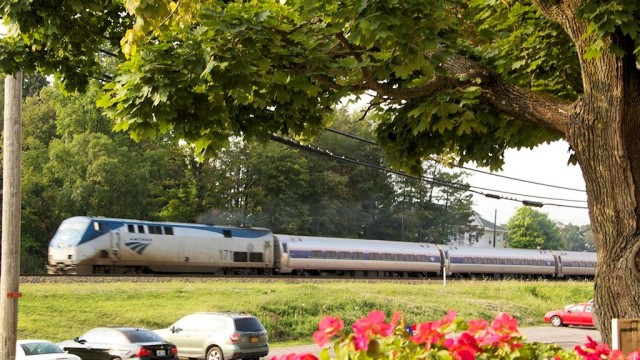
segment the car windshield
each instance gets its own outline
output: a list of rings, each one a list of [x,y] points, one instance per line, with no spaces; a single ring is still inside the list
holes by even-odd
[[[80,241],[90,222],[90,219],[84,218],[72,218],[62,222],[52,239],[49,245],[51,247],[64,247],[77,245]]]
[[[35,342],[31,343],[26,343],[20,345],[24,352],[28,356],[32,355],[49,354],[64,353],[64,351],[54,344],[50,343],[42,342]]]
[[[131,343],[141,343],[160,342],[164,341],[162,337],[151,331],[147,330],[137,329],[132,330],[124,332],[125,336],[129,339]]]
[[[236,318],[234,319],[236,331],[243,332],[261,331],[265,329],[264,328],[257,318],[253,317],[248,317],[244,318]]]

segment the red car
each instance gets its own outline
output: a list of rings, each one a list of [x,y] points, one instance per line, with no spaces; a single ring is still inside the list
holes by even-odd
[[[593,303],[582,303],[568,306],[563,310],[559,310],[551,311],[545,314],[544,319],[545,322],[549,322],[555,327],[573,325],[594,327],[593,318]]]

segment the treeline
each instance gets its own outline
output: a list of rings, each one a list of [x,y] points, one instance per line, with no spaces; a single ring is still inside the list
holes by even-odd
[[[238,139],[229,139],[229,146],[214,158],[199,159],[188,146],[166,135],[155,141],[133,141],[126,132],[113,132],[111,123],[94,105],[99,92],[95,85],[85,94],[64,94],[37,77],[27,77],[22,114],[23,134],[22,170],[22,271],[32,273],[44,270],[48,243],[61,221],[68,217],[82,215],[264,227],[279,233],[442,243],[464,225],[471,214],[471,197],[463,184],[466,174],[433,165],[425,165],[425,174],[421,180],[391,173],[269,141],[259,144],[247,144]],[[335,113],[332,128],[359,138],[352,138],[333,132],[321,133],[312,144],[317,148],[375,165],[384,165],[386,161],[380,148],[364,139],[372,140],[371,124],[342,110]],[[441,185],[456,182],[455,188]]]

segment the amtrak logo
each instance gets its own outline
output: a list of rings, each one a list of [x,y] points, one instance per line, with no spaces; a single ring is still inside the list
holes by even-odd
[[[138,254],[141,255],[144,251],[150,244],[150,242],[136,241],[129,241],[131,242],[126,242],[125,245]]]

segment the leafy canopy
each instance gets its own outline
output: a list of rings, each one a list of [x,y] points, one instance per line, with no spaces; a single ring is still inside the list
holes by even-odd
[[[195,144],[199,152],[214,152],[227,145],[230,136],[243,136],[249,140],[262,140],[277,132],[305,140],[330,124],[329,112],[347,96],[372,95],[370,110],[377,114],[377,139],[395,159],[395,164],[418,171],[421,159],[430,154],[451,153],[461,162],[473,161],[496,169],[501,166],[505,148],[531,147],[563,136],[557,129],[534,122],[518,114],[519,107],[499,104],[486,91],[499,81],[573,101],[583,91],[578,56],[597,57],[611,42],[606,39],[616,30],[637,40],[639,11],[636,0],[585,0],[577,14],[588,26],[588,53],[580,54],[558,24],[544,17],[535,4],[542,1],[490,0],[382,0],[196,1],[59,1],[55,6],[43,1],[24,2],[12,0],[0,5],[4,21],[20,29],[19,36],[3,38],[0,44],[0,64],[6,73],[20,67],[57,73],[69,89],[83,89],[89,76],[105,79],[105,94],[98,103],[116,123],[116,129],[130,131],[137,140],[167,133]],[[118,69],[104,77],[102,65],[106,53],[118,60]]]

